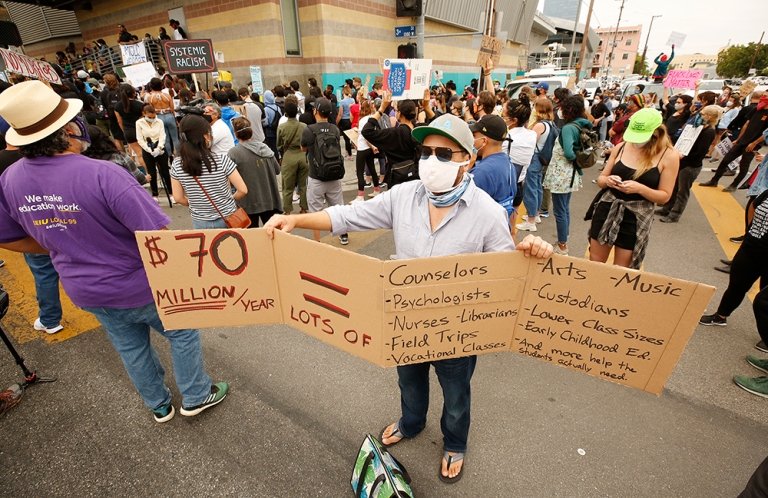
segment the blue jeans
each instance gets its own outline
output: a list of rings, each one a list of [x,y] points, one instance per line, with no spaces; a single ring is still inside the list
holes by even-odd
[[[179,148],[179,139],[176,120],[173,113],[167,113],[163,114],[158,114],[157,117],[164,123],[164,127],[166,138],[165,150],[168,155],[174,155],[174,152]]]
[[[543,196],[542,179],[542,165],[536,152],[533,156],[527,171],[525,181],[524,179],[523,200],[528,216],[533,217],[538,214]]]
[[[469,356],[397,367],[401,397],[402,416],[399,422],[399,426],[404,436],[413,437],[422,431],[425,426],[429,403],[429,367],[433,365],[442,389],[444,401],[441,422],[445,450],[453,452],[466,452],[470,423],[470,410],[471,400],[470,383],[476,364],[477,356]]]
[[[552,193],[552,202],[557,232],[558,242],[565,243],[568,241],[570,218],[570,206],[569,206],[572,193],[560,194]]]
[[[192,220],[192,224],[194,229],[212,229],[227,228],[225,221],[221,218],[214,220]]]
[[[38,254],[24,253],[24,258],[35,280],[36,297],[39,309],[39,317],[42,324],[49,329],[60,325],[62,317],[62,310],[59,292],[59,276],[48,254]]]
[[[84,308],[94,314],[105,330],[109,338],[120,357],[131,380],[147,407],[154,410],[170,402],[171,394],[164,382],[165,371],[150,341],[150,326],[166,338],[170,344],[175,380],[183,399],[183,406],[188,407],[196,406],[204,402],[211,392],[212,382],[205,370],[199,334],[197,330],[188,329],[165,331],[154,304],[149,304],[141,307],[124,309],[108,308]]]

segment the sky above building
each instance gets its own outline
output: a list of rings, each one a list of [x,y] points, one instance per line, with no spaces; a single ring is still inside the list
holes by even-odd
[[[690,2],[683,0],[625,0],[620,26],[643,25],[640,52],[644,46],[652,15],[660,15],[654,21],[648,45],[647,57],[653,60],[661,51],[669,52],[668,40],[672,31],[686,34],[685,42],[675,50],[679,53],[699,53],[715,54],[722,48],[729,44],[745,44],[758,41],[763,30],[768,30],[768,3],[764,0],[743,0],[738,3],[738,14],[729,13],[728,4],[720,0],[699,0]],[[592,28],[615,26],[618,18],[621,0],[594,0],[593,16],[590,24]],[[580,21],[585,23],[589,0],[582,0]],[[540,12],[547,0],[540,0],[539,7]],[[762,43],[768,43],[767,34]]]

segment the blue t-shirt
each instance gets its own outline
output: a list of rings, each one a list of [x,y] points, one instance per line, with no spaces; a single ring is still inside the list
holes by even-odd
[[[503,152],[498,152],[485,157],[477,161],[471,172],[476,185],[491,196],[495,201],[500,202],[515,196],[517,188],[516,175],[508,155]]]
[[[351,119],[350,106],[356,102],[352,97],[347,97],[342,100],[339,103],[342,112],[341,119]]]

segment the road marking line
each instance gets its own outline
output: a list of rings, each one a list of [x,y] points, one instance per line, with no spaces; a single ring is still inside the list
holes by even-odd
[[[13,338],[19,344],[41,339],[50,344],[64,341],[93,330],[100,326],[94,316],[76,307],[61,288],[60,292],[63,312],[62,324],[65,328],[58,333],[50,335],[44,332],[33,330],[33,324],[38,315],[38,311],[34,280],[22,254],[15,252],[0,250],[0,259],[5,260],[6,264],[0,271],[0,279],[10,296],[11,304],[9,311],[3,321],[3,326]]]
[[[731,194],[725,193],[718,187],[701,187],[695,183],[692,191],[700,205],[719,243],[725,254],[727,259],[732,259],[738,249],[739,245],[730,241],[729,237],[741,235],[744,217],[744,209]],[[751,302],[759,290],[759,286],[757,282],[747,294]],[[734,220],[739,220],[735,227]]]

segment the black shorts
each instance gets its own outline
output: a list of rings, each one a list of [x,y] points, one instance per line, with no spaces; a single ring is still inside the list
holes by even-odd
[[[628,209],[625,209],[623,218],[614,246],[631,251],[634,249],[637,239],[637,220],[635,214]],[[600,201],[595,208],[589,233],[589,237],[596,240],[606,220],[612,204],[613,203]]]
[[[125,137],[122,130],[119,125],[115,117],[109,120],[109,125],[110,131],[114,139],[122,141],[125,141]]]

